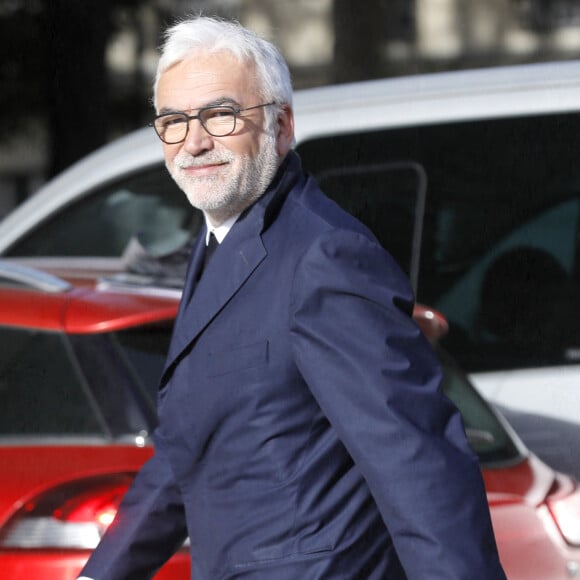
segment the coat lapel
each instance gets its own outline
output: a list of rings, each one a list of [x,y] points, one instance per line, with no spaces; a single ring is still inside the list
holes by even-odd
[[[181,301],[177,318],[179,318],[182,311],[191,299],[203,264],[205,252],[205,242],[207,231],[205,224],[200,230],[198,234],[192,249],[183,290]]]
[[[192,252],[192,257],[169,352],[161,382],[162,387],[167,381],[173,367],[187,348],[235,294],[266,255],[259,232],[258,221],[247,214],[246,219],[236,222],[213,256],[200,279],[196,282],[203,258],[205,239],[204,231],[201,232]]]
[[[161,381],[161,388],[165,385],[171,375],[171,371],[187,348],[236,293],[267,254],[260,235],[277,212],[297,174],[297,170],[289,171],[288,165],[294,165],[299,169],[300,164],[297,156],[291,153],[281,168],[270,189],[239,218],[213,256],[200,279],[196,282],[203,259],[205,240],[205,226],[201,231],[194,246],[180,307],[167,360]]]

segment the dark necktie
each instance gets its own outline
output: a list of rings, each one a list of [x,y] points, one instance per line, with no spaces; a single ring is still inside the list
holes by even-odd
[[[205,251],[202,272],[206,268],[212,256],[216,249],[219,245],[219,243],[213,232],[210,234],[208,244]]]

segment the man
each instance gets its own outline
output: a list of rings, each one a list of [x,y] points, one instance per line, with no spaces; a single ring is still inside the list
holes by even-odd
[[[82,573],[97,580],[147,579],[190,537],[193,579],[202,580],[234,578],[274,580],[349,579],[503,579],[477,459],[469,449],[458,411],[439,392],[440,370],[433,353],[412,320],[412,297],[406,278],[368,230],[323,195],[301,168],[293,144],[292,92],[287,67],[276,48],[238,25],[202,17],[182,22],[169,30],[159,65],[155,92],[156,130],[163,143],[168,169],[194,206],[202,210],[207,220],[193,251],[159,395],[159,427],[155,434],[155,456],[144,466],[124,501],[114,522]],[[210,232],[220,243],[208,264]]]

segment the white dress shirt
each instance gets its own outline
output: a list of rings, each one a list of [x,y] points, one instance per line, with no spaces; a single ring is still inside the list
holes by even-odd
[[[206,215],[205,219],[207,228],[206,239],[206,246],[209,242],[209,237],[212,232],[220,245],[227,234],[238,218],[240,214],[237,214],[224,222],[220,225],[216,227],[212,226]]]

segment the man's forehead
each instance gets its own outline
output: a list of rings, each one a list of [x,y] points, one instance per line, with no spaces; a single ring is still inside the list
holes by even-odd
[[[211,52],[203,51],[195,51],[188,54],[183,58],[166,69],[162,75],[176,68],[198,74],[203,75],[219,74],[225,71],[243,71],[245,73],[254,69],[254,63],[249,60],[241,60],[232,53],[228,51]]]
[[[164,71],[160,76],[160,87],[167,86],[172,89],[176,85],[183,85],[190,89],[211,90],[217,86],[237,88],[244,90],[254,86],[252,70],[252,65],[247,62],[241,62],[228,53],[207,54],[192,55],[176,63]]]
[[[249,63],[242,63],[229,53],[194,53],[165,70],[160,76],[157,95],[157,103],[158,109],[169,109],[192,110],[211,105],[228,102],[232,104],[241,105],[256,98],[258,94],[252,68]]]

